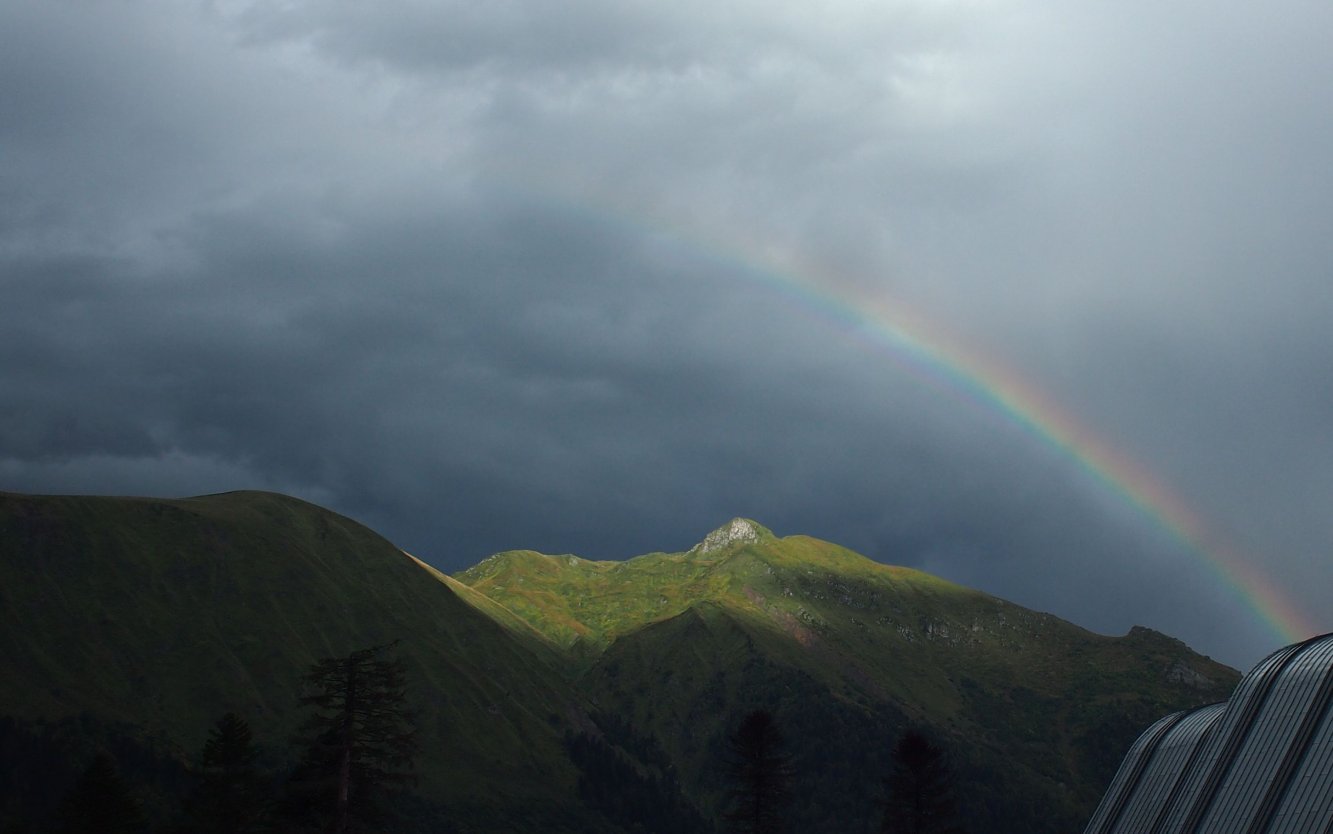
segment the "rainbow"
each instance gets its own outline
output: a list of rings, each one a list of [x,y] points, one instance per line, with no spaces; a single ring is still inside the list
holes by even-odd
[[[1282,642],[1293,643],[1319,633],[1323,630],[1262,571],[1253,566],[1259,561],[1219,538],[1185,500],[1142,465],[1092,432],[1041,390],[1001,363],[962,344],[937,325],[882,296],[876,298],[858,297],[840,288],[837,281],[812,269],[790,270],[758,269],[752,264],[742,264],[755,279],[778,285],[784,294],[819,309],[823,315],[890,349],[897,363],[984,411],[993,414],[1054,451],[1196,555]]]
[[[969,347],[932,320],[884,295],[869,296],[855,291],[830,271],[759,241],[721,240],[675,224],[643,221],[643,211],[593,198],[584,190],[576,201],[561,189],[539,195],[559,203],[562,208],[641,234],[663,236],[769,290],[778,292],[798,307],[888,352],[889,358],[917,378],[1010,425],[1049,448],[1198,557],[1247,608],[1284,643],[1296,642],[1321,632],[1314,620],[1258,567],[1259,560],[1222,540],[1185,500],[1139,463],[1092,432],[1039,388],[996,359]],[[531,183],[523,190],[532,197]]]

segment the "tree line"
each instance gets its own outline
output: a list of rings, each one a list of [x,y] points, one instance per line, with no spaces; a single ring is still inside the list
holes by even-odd
[[[579,796],[586,806],[602,814],[621,831],[663,834],[705,834],[720,830],[737,834],[796,834],[802,829],[794,822],[799,768],[775,717],[765,709],[749,712],[727,738],[721,775],[727,782],[716,820],[708,821],[684,800],[669,761],[651,737],[643,737],[613,716],[597,716],[595,722],[602,731],[600,738],[584,733],[566,737],[566,750],[580,771]],[[907,730],[890,751],[891,770],[882,777],[878,807],[869,810],[882,834],[960,834],[954,777],[943,749],[919,730]]]
[[[343,833],[402,830],[398,809],[414,805],[409,793],[419,749],[413,717],[405,698],[406,672],[391,643],[317,661],[303,677],[300,705],[308,714],[292,741],[295,765],[276,780],[260,765],[260,752],[246,718],[230,711],[214,723],[192,768],[184,798],[164,830],[168,834],[265,834],[278,831]],[[622,831],[666,834],[716,831],[716,826],[685,801],[667,756],[650,736],[642,736],[610,714],[597,720],[617,741],[583,735],[568,735],[564,749],[580,773],[578,788],[580,802]],[[775,716],[763,709],[749,712],[729,736],[724,772],[728,783],[717,819],[726,831],[741,834],[796,834],[790,822],[797,768]],[[960,834],[953,778],[943,750],[919,730],[907,730],[894,746],[877,811],[882,834]],[[99,752],[80,773],[50,821],[39,829],[13,823],[0,834],[53,831],[63,834],[140,834],[148,829],[146,811],[111,756]]]
[[[171,834],[266,834],[270,832],[330,832],[334,834],[393,830],[395,809],[405,787],[411,786],[418,748],[412,713],[406,706],[404,665],[391,654],[396,642],[317,661],[302,679],[304,693],[298,702],[308,714],[293,740],[296,764],[284,777],[276,781],[259,768],[260,752],[246,718],[230,711],[215,722],[191,772],[191,786],[167,830]],[[40,830],[68,834],[141,834],[149,825],[142,803],[109,754],[99,752],[79,775],[47,824],[38,830],[15,822],[5,834]]]
[[[793,796],[792,787],[797,767],[786,749],[784,736],[772,714],[762,709],[747,714],[730,738],[727,770],[731,784],[722,818],[728,832],[739,834],[794,834],[786,815]],[[900,737],[893,751],[893,770],[883,778],[884,795],[880,803],[880,833],[885,834],[963,834],[957,822],[957,806],[952,775],[942,748],[934,744],[921,731],[909,730]]]

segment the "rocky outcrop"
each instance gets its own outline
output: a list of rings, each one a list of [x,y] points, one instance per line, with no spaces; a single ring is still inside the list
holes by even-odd
[[[722,551],[736,544],[754,543],[766,538],[772,538],[773,534],[766,528],[749,519],[736,518],[708,534],[700,543],[691,548],[690,554],[707,555]]]

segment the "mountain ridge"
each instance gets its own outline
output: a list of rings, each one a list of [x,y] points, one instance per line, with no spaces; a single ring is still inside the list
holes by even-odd
[[[848,830],[846,814],[871,815],[894,736],[908,725],[927,727],[955,753],[961,778],[969,780],[968,818],[995,834],[1068,830],[1090,812],[1126,747],[1147,723],[1166,712],[1228,695],[1236,673],[1149,629],[1111,638],[912,569],[882,565],[836,544],[804,536],[778,537],[748,518],[684,552],[646,554],[618,562],[508,550],[450,576],[397,548],[369,528],[310,503],[275,493],[239,492],[180,499],[0,495],[0,713],[29,723],[85,715],[164,739],[182,758],[198,746],[210,721],[232,708],[249,716],[259,737],[283,738],[296,723],[299,674],[316,658],[400,638],[425,739],[421,792],[475,831],[616,831],[618,826],[577,798],[591,772],[571,757],[568,739],[586,733],[634,764],[633,772],[679,779],[682,801],[712,818],[723,800],[725,739],[743,712],[764,705],[782,719],[806,775],[793,819],[812,832]]]
[[[1226,696],[1239,674],[1174,639],[1140,626],[1121,636],[1100,635],[1061,619],[910,568],[882,564],[830,542],[802,535],[778,537],[755,522],[739,518],[704,537],[715,547],[644,555],[618,562],[592,562],[568,555],[500,554],[454,577],[507,607],[579,659],[575,681],[599,703],[612,703],[655,733],[689,773],[704,774],[691,786],[705,807],[718,807],[720,773],[708,769],[712,751],[671,740],[672,733],[713,712],[735,710],[753,688],[732,674],[728,664],[762,670],[772,689],[825,693],[824,718],[830,725],[870,736],[878,726],[930,725],[960,746],[979,743],[995,752],[1032,747],[1031,758],[1001,776],[986,753],[969,757],[966,766],[992,780],[1010,779],[1022,789],[1062,796],[1050,809],[1030,813],[1017,830],[1056,830],[1078,824],[1109,778],[1119,758],[1105,739],[1126,738],[1174,705],[1196,705]],[[809,808],[807,818],[832,825],[834,809]],[[738,520],[768,534],[728,536]],[[646,691],[662,692],[660,708],[643,709]],[[696,641],[712,650],[680,649],[678,641]],[[657,680],[655,689],[643,690],[643,679]],[[877,759],[862,751],[867,767]]]

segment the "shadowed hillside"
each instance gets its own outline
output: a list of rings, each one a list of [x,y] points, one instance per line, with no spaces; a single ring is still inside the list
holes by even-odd
[[[248,716],[259,739],[284,748],[295,725],[300,674],[315,660],[399,638],[424,749],[420,790],[485,819],[502,812],[537,818],[572,795],[576,773],[562,755],[562,731],[578,708],[538,640],[527,645],[459,599],[446,584],[378,535],[353,521],[292,498],[266,493],[234,493],[179,500],[0,495],[0,681],[0,715],[49,720],[85,713],[107,722],[126,722],[175,751],[197,751],[211,722],[230,709]]]

